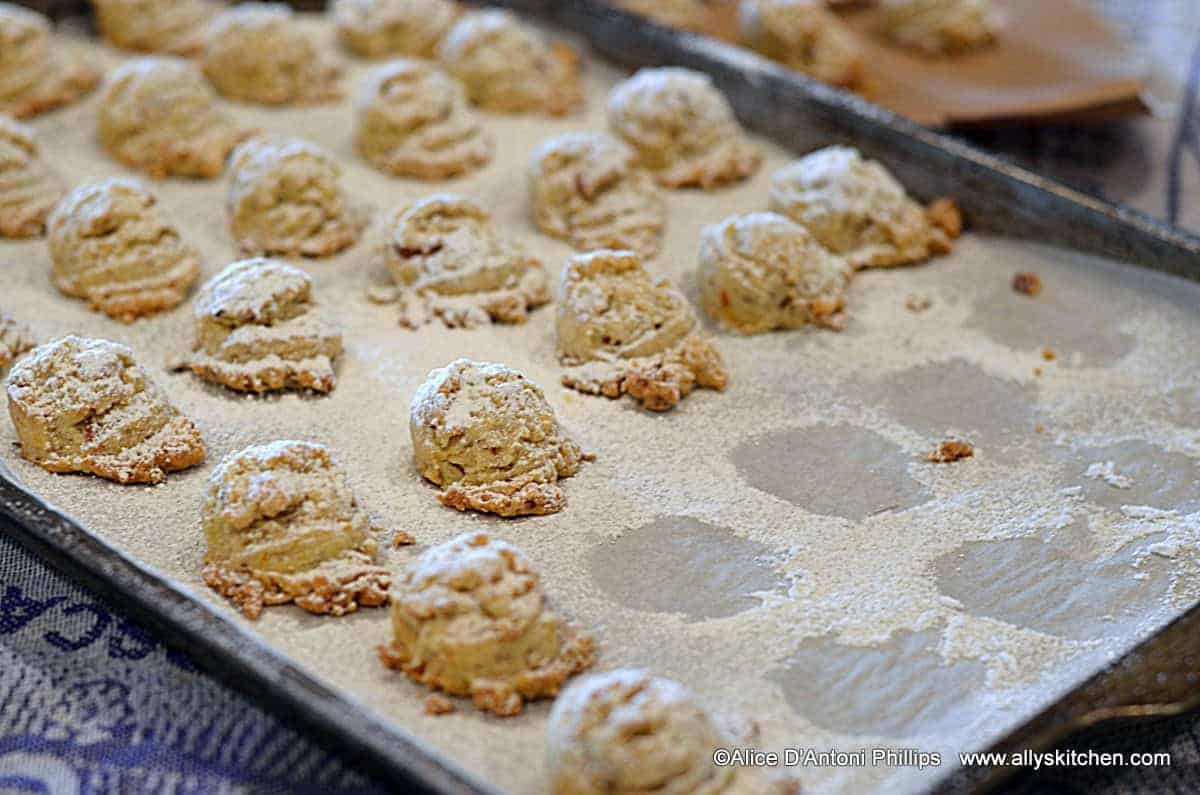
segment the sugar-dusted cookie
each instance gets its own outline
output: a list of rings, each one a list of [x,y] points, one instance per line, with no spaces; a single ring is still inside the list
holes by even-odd
[[[666,280],[654,281],[635,252],[603,250],[571,257],[564,270],[556,324],[557,350],[560,361],[566,368],[562,383],[581,392],[615,398],[627,393],[648,409],[660,411],[672,408],[698,385],[723,391],[729,378],[719,352],[700,332],[696,315],[684,296]]]
[[[382,606],[387,600],[390,572],[375,563],[377,548],[375,527],[351,490],[346,474],[325,446],[310,442],[286,440],[252,446],[227,456],[212,473],[202,504],[202,522],[207,544],[203,577],[209,586],[238,605],[250,619],[257,618],[264,607],[292,602],[311,613],[341,616],[363,606]]]
[[[65,294],[87,300],[93,308],[124,322],[173,308],[180,303],[200,273],[200,254],[182,238],[166,217],[153,194],[138,180],[118,177],[85,183],[76,188],[54,208],[47,222],[49,246],[54,265],[53,283]]]
[[[688,688],[673,680],[655,676],[643,670],[626,668],[584,676],[569,685],[555,702],[547,726],[547,758],[553,795],[741,795],[798,794],[799,788],[794,781],[773,780],[758,767],[737,765],[719,765],[713,760],[716,749],[731,749],[743,743],[715,721]]]
[[[548,280],[542,263],[528,254],[520,244],[504,237],[494,228],[491,218],[475,201],[451,194],[435,194],[395,211],[389,222],[382,254],[397,287],[387,290],[372,290],[372,298],[381,301],[399,300],[402,326],[417,328],[437,318],[449,328],[470,328],[494,322],[523,323],[529,311],[550,301]]]
[[[0,2],[0,111],[20,119],[36,115],[71,103],[92,90],[99,81],[98,73],[79,59],[58,49],[52,40],[52,28],[48,19],[35,11],[7,2]]]
[[[47,217],[54,206],[64,196],[65,190],[60,177],[42,160],[33,129],[16,121],[10,116],[0,113],[0,238],[26,238],[40,236],[44,231]]]
[[[358,125],[356,146],[363,158],[377,168],[391,175],[429,180],[441,180],[475,171],[490,162],[494,145],[493,136],[484,129],[481,119],[468,102],[462,85],[430,62],[411,59],[397,59],[375,69],[365,78],[357,103]]]
[[[577,55],[566,44],[549,42],[537,30],[506,10],[492,9],[466,12],[448,32],[438,48],[438,57],[446,70],[463,83],[472,102],[486,110],[504,113],[538,112],[557,116],[572,112],[583,102],[583,94],[579,82]]]
[[[99,138],[108,152],[121,163],[157,178],[172,176],[211,178],[219,176],[231,151],[249,132],[239,128],[219,107],[215,93],[197,66],[190,61],[170,56],[148,56],[127,60],[112,74],[100,106],[98,121]]]
[[[227,202],[233,236],[238,245],[248,254],[271,254],[327,257],[354,245],[360,237],[368,219],[365,208],[353,202],[341,185],[342,168],[329,153],[316,145],[300,139],[275,136],[262,136],[248,140],[235,149],[230,159],[231,182]]]
[[[845,257],[854,269],[910,265],[949,252],[961,230],[961,217],[952,202],[940,199],[925,209],[911,198],[891,173],[880,163],[864,158],[858,150],[842,146],[831,146],[809,154],[776,172],[772,177],[770,204],[772,210],[788,216],[805,227],[830,251]]]
[[[650,259],[658,254],[666,218],[666,208],[663,197],[652,176],[638,166],[636,154],[629,146],[607,134],[586,132],[559,135],[544,142],[534,154],[530,172],[531,205],[535,224],[546,234],[565,240],[580,251],[603,249],[631,249]]]
[[[709,13],[709,0],[615,0],[614,5],[646,17],[658,23],[668,26],[694,30],[704,30]]]
[[[360,56],[368,58],[379,58],[391,56],[432,57],[440,41],[458,17],[459,9],[454,0],[335,0],[330,7],[330,13],[341,42],[347,49]]]
[[[68,336],[39,347],[15,365],[7,377],[8,408],[24,457],[49,471],[86,473],[123,483],[159,483],[168,473],[198,465],[205,460],[205,448],[196,426],[172,406],[126,346],[104,340]]]
[[[460,359],[431,372],[413,398],[410,411],[410,426],[416,470],[424,477],[444,489],[439,495],[441,503],[459,510],[471,509],[503,516],[538,515],[559,512],[567,501],[557,481],[577,473],[581,461],[588,458],[561,428],[541,389],[520,373],[499,364]]]
[[[699,283],[702,306],[712,318],[725,328],[745,334],[753,334],[778,329],[793,329],[809,324],[837,329],[842,327],[846,288],[851,271],[844,260],[825,249],[804,227],[777,213],[758,212],[732,216],[703,230],[699,262]]]
[[[193,307],[196,325],[192,350],[181,364],[203,379],[238,391],[259,392],[291,388],[330,392],[335,386],[334,360],[343,352],[341,327],[312,302],[312,280],[304,271],[280,261],[258,258],[230,264],[199,289]]]
[[[28,326],[0,310],[0,376],[4,373],[18,358],[35,347],[36,343],[33,332]]]
[[[894,43],[931,56],[942,56],[962,54],[993,44],[1003,25],[1003,18],[990,0],[884,0],[881,30],[883,36]]]
[[[98,26],[103,37],[116,47],[137,52],[168,53],[187,56],[197,55],[204,47],[204,28],[220,9],[220,4],[209,0],[92,0]]]
[[[706,74],[678,67],[644,68],[614,88],[609,96],[608,118],[611,129],[637,151],[640,164],[654,173],[661,184],[669,188],[696,187],[710,189],[744,179],[758,169],[762,157],[760,149],[748,140],[725,97]]]
[[[390,667],[400,669],[417,683],[457,696],[471,697],[476,707],[499,716],[518,715],[525,701],[555,696],[568,678],[594,663],[594,640],[584,629],[562,617],[549,603],[536,570],[520,549],[480,531],[466,533],[428,550],[395,579],[391,592],[393,642],[379,648],[382,661]]]
[[[823,0],[742,0],[739,7],[741,35],[745,44],[767,56],[805,74],[834,85],[853,88],[861,83],[864,73],[862,49],[851,33],[837,16],[825,7]]]
[[[289,6],[283,3],[246,2],[222,12],[211,22],[206,31],[203,67],[205,74],[221,94],[233,100],[268,105],[307,104],[334,101],[341,97],[338,80],[342,69],[327,58],[308,34],[300,29]]]

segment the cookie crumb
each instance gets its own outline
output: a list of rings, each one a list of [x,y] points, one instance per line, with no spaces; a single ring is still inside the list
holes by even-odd
[[[1042,290],[1042,282],[1038,274],[1031,272],[1020,272],[1014,275],[1011,285],[1013,290],[1018,293],[1033,297],[1038,296]]]
[[[415,537],[405,531],[397,530],[393,536],[392,541],[392,545],[397,548],[416,544],[416,540]]]
[[[940,443],[937,448],[927,456],[927,460],[934,463],[948,463],[974,456],[974,447],[967,441],[955,438],[948,438]]]
[[[1042,356],[1045,361],[1053,361],[1057,359],[1057,355],[1056,352],[1049,348],[1044,348],[1042,352]]]
[[[914,313],[920,313],[925,311],[932,306],[932,300],[925,296],[921,296],[910,294],[905,299],[904,305],[907,310]]]
[[[1043,374],[1043,369],[1040,367],[1035,367],[1032,372],[1035,377],[1041,377]]]
[[[428,715],[437,716],[449,714],[454,712],[456,708],[453,702],[445,696],[436,693],[430,695],[426,700],[424,706],[424,713]]]
[[[1037,423],[1034,428],[1035,432],[1040,434],[1045,432],[1045,427],[1042,423]]]

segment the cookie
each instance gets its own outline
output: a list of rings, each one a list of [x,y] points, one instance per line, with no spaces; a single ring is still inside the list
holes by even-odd
[[[245,253],[328,257],[354,245],[360,237],[368,219],[365,208],[352,202],[340,183],[342,168],[331,155],[316,145],[300,139],[276,136],[262,136],[248,140],[235,149],[230,159],[231,182],[227,202],[233,238]]]
[[[864,66],[861,46],[837,16],[826,8],[822,0],[742,0],[739,7],[739,18],[742,41],[765,56],[819,80],[841,87],[854,88],[860,85],[864,76]]]
[[[908,196],[904,188],[887,169],[878,162],[864,158],[858,150],[842,146],[832,146],[812,153],[777,171],[771,179],[770,208],[805,226],[827,249],[845,258],[853,268],[902,266],[921,262],[932,256],[949,253],[961,229],[961,217],[951,202],[943,200],[924,208]]]
[[[40,236],[44,232],[46,220],[51,210],[64,195],[65,189],[60,177],[42,160],[33,129],[4,114],[0,114],[0,238],[27,238]]]
[[[588,633],[556,612],[548,602],[536,570],[521,550],[479,531],[466,533],[427,550],[393,582],[391,594],[393,642],[380,648],[381,661],[429,688],[472,699],[477,708],[502,717],[520,714],[525,701],[555,696],[567,678],[594,664],[594,641]]]
[[[218,107],[216,95],[198,67],[189,61],[170,56],[148,56],[125,61],[112,75],[100,106],[98,121],[99,139],[110,155],[123,164],[157,178],[173,176],[211,179],[221,175],[230,151],[250,133],[241,129]]]
[[[204,28],[220,10],[220,4],[207,0],[92,0],[98,28],[105,39],[116,47],[137,52],[164,53],[187,56],[197,55],[204,47]]]
[[[584,393],[616,398],[626,393],[650,410],[660,411],[672,408],[698,385],[723,391],[729,378],[718,350],[701,334],[696,315],[682,294],[666,280],[653,281],[635,252],[603,250],[571,257],[564,271],[556,325],[556,341],[559,360],[567,368],[561,383]]]
[[[372,71],[364,81],[357,104],[358,125],[356,143],[359,155],[376,168],[390,175],[428,180],[442,180],[476,171],[490,161],[494,146],[493,137],[484,128],[479,116],[469,104],[461,84],[431,63],[417,60],[397,59]]]
[[[233,100],[268,105],[309,104],[337,101],[341,95],[338,85],[341,69],[326,58],[317,45],[297,24],[291,8],[283,3],[246,2],[224,11],[211,22],[206,31],[203,71],[221,94]]]
[[[49,471],[59,473],[87,473],[121,483],[159,483],[168,473],[199,465],[205,460],[205,448],[196,426],[172,406],[126,346],[105,340],[68,336],[37,348],[13,367],[7,378],[8,408],[24,457]]]
[[[884,0],[880,31],[887,40],[929,56],[946,56],[959,55],[986,47],[994,43],[998,34],[1003,27],[1003,17],[989,0]]]
[[[282,262],[266,259],[250,259],[229,265],[199,289],[194,303],[195,333],[192,351],[181,364],[203,379],[241,392],[260,392],[285,389],[307,389],[324,393],[332,391],[335,385],[334,361],[343,351],[341,327],[312,302],[312,280],[304,271]]]
[[[654,173],[660,183],[669,188],[695,187],[710,189],[742,180],[757,171],[762,157],[760,149],[749,141],[737,121],[727,100],[704,73],[677,67],[641,69],[632,77],[614,87],[608,100],[608,120],[613,132],[637,152],[640,165]]]
[[[723,327],[744,334],[755,334],[777,329],[795,329],[809,324],[836,329],[841,329],[850,270],[844,260],[828,251],[803,227],[776,213],[759,212],[732,216],[703,230],[699,262],[699,280],[701,303],[708,315]]]
[[[561,511],[567,501],[557,481],[575,475],[585,457],[578,445],[565,435],[541,389],[520,373],[498,364],[459,359],[430,373],[413,398],[410,410],[410,427],[416,471],[443,490],[438,499],[445,505],[464,511],[469,509],[503,516],[542,515]]]
[[[287,440],[252,446],[226,457],[211,474],[202,504],[202,523],[207,545],[202,576],[209,586],[238,605],[249,618],[258,618],[264,606],[293,603],[311,613],[341,616],[364,606],[380,606],[386,602],[391,573],[375,563],[377,545],[371,520],[354,495],[346,475],[325,446],[310,442]]]
[[[437,56],[445,70],[463,83],[472,102],[485,110],[503,113],[542,113],[555,116],[568,114],[583,103],[583,94],[579,81],[577,55],[565,44],[549,42],[535,29],[508,11],[493,9],[467,12],[452,27],[438,47]]]
[[[99,81],[99,74],[74,56],[63,52],[52,42],[52,28],[48,19],[39,13],[8,2],[0,2],[0,112],[21,119],[40,114],[71,103],[90,92]]]
[[[49,246],[54,265],[53,280],[62,293],[87,300],[92,308],[123,322],[174,308],[181,302],[201,271],[198,251],[184,241],[166,217],[153,194],[139,180],[117,177],[86,183],[76,188],[54,208],[47,222]]]
[[[708,0],[614,0],[614,5],[625,10],[641,15],[662,25],[692,30],[704,30],[709,13]]]
[[[546,140],[535,152],[530,171],[530,191],[534,222],[545,234],[567,241],[580,252],[601,249],[630,249],[649,259],[658,254],[666,218],[666,207],[663,197],[652,176],[637,165],[635,152],[621,141],[602,133],[568,133]]]
[[[0,376],[4,373],[18,358],[35,347],[36,343],[32,330],[27,326],[0,310]]]
[[[529,311],[550,301],[547,277],[541,262],[527,254],[522,246],[498,234],[489,215],[472,200],[451,194],[439,194],[423,198],[412,205],[398,209],[389,221],[383,256],[397,288],[383,297],[400,301],[402,326],[417,328],[437,318],[448,328],[470,328],[494,322],[524,323]]]
[[[451,0],[336,0],[330,7],[330,14],[342,45],[355,54],[367,58],[380,58],[394,56],[429,58],[434,56],[437,46],[459,15],[458,5]]]

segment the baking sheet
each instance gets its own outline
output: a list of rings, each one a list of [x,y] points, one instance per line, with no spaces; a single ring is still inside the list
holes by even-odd
[[[448,332],[436,327],[408,333],[394,324],[394,310],[367,304],[362,290],[384,277],[373,250],[382,211],[432,190],[427,185],[386,179],[354,160],[349,109],[345,106],[277,111],[237,107],[243,122],[276,132],[304,131],[343,159],[353,191],[378,209],[368,242],[335,260],[301,263],[317,279],[316,296],[342,315],[349,349],[330,397],[243,398],[183,376],[160,375],[174,401],[200,424],[209,445],[211,463],[153,488],[122,488],[90,478],[51,476],[17,458],[7,422],[0,431],[3,461],[20,480],[110,541],[243,622],[200,585],[199,495],[212,464],[245,445],[291,435],[323,441],[339,452],[364,503],[383,521],[431,545],[470,527],[487,527],[523,547],[541,567],[554,601],[597,634],[602,668],[639,663],[688,682],[717,711],[756,720],[765,748],[908,746],[951,752],[985,745],[1196,600],[1197,459],[1196,285],[1024,243],[968,236],[955,255],[926,267],[862,275],[853,287],[849,330],[719,338],[734,378],[727,394],[698,393],[664,417],[559,389],[553,351],[552,306],[536,312],[527,327]],[[510,522],[449,512],[411,471],[407,402],[427,371],[458,355],[503,360],[543,384],[564,422],[599,459],[565,484],[571,505],[558,516]],[[284,607],[249,626],[307,670],[358,697],[481,777],[513,792],[543,792],[542,743],[546,703],[506,722],[466,709],[440,719],[422,715],[423,691],[377,664],[373,647],[388,636],[384,610],[324,620]],[[97,316],[53,290],[44,242],[0,246],[5,285],[0,306],[31,321],[45,337],[76,330],[128,342],[151,367],[188,343],[187,308],[127,328]],[[556,272],[570,250],[535,233],[526,217],[523,168],[531,149],[550,133],[603,126],[602,95],[621,74],[590,58],[588,113],[559,122],[493,118],[500,156],[482,175],[442,186],[474,195]],[[652,266],[694,295],[693,272],[700,227],[729,213],[764,208],[770,172],[791,156],[765,143],[769,162],[755,179],[730,191],[672,194],[666,252]],[[235,257],[223,216],[224,185],[172,181],[157,186],[163,202],[205,254],[207,276]],[[36,123],[57,167],[77,179],[121,172],[92,141],[96,98]],[[815,791],[916,790],[948,771],[946,767],[798,770]],[[976,458],[945,467],[922,463],[921,456],[949,429],[979,444]],[[1048,289],[1036,301],[1011,294],[1007,280],[1022,268],[1040,271]],[[1134,483],[1120,490],[1082,473],[1107,461]],[[916,316],[902,306],[908,293],[931,297],[932,309]],[[417,550],[388,552],[398,566]]]

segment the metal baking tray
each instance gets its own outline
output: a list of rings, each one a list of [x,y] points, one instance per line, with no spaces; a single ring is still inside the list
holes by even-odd
[[[1200,240],[1126,208],[1107,204],[912,124],[851,95],[826,87],[734,47],[658,26],[594,0],[513,0],[502,4],[576,34],[609,59],[630,66],[676,64],[707,71],[730,98],[745,125],[799,153],[833,141],[849,143],[886,162],[918,196],[956,195],[973,230],[1059,245],[1200,281]],[[164,634],[215,676],[294,719],[394,788],[413,792],[488,793],[497,791],[433,752],[415,738],[302,671],[265,642],[95,536],[62,513],[18,486],[0,463],[0,514],[11,521],[17,541]],[[1176,714],[1200,704],[1194,685],[1200,670],[1200,605],[1187,612],[1105,670],[1098,673],[999,742],[991,750],[1048,747],[1073,732],[1103,720]],[[940,791],[965,791],[996,785],[1011,769],[959,770],[937,786]]]

